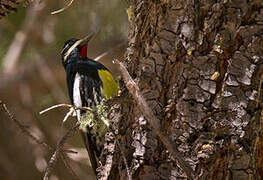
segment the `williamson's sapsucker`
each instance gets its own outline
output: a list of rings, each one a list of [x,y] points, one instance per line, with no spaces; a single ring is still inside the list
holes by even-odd
[[[89,41],[93,35],[90,35],[82,39],[71,39],[65,42],[61,53],[62,59],[62,63],[65,69],[66,73],[66,78],[68,89],[70,99],[72,104],[77,107],[85,107],[96,108],[100,105],[103,100],[107,100],[118,95],[118,85],[109,71],[105,66],[100,63],[93,60],[87,57],[87,46]],[[101,133],[97,132],[101,125],[102,124],[98,124],[96,128],[93,121],[86,123],[84,128],[80,128],[82,136],[84,140],[86,148],[88,152],[91,164],[95,173],[98,166],[98,162],[101,151],[103,147],[99,144],[100,137]],[[85,115],[88,113],[82,110],[77,110],[77,118],[79,122],[84,118],[81,117],[90,118],[95,118],[92,114]]]

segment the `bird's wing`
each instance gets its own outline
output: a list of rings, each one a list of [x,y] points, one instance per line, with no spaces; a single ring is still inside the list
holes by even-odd
[[[66,71],[66,78],[67,84],[69,95],[71,102],[71,104],[74,104],[73,99],[73,95],[74,83],[76,75],[76,71],[72,71],[74,70],[71,68],[67,68]]]
[[[82,74],[86,76],[91,78],[91,79],[100,81],[101,88],[102,94],[107,100],[118,95],[118,91],[119,89],[117,84],[115,80],[109,70],[103,65],[102,64],[91,59],[87,59],[89,60],[84,60],[74,63],[74,68],[71,69],[73,69],[77,72]]]
[[[80,78],[81,80],[79,88],[81,100],[82,102],[82,106],[91,107],[93,107],[99,104],[102,98],[100,88],[101,90],[102,83],[100,79],[96,79],[86,72],[78,71],[77,74],[80,74]],[[97,141],[97,134],[95,134],[92,128],[86,126],[87,130],[85,132],[81,132],[86,148],[88,152],[91,164],[95,173],[98,166],[98,161],[100,154],[100,149],[101,149]],[[81,114],[86,112],[82,111],[81,110]]]
[[[73,99],[73,94],[74,84],[76,76],[76,73],[78,73],[83,77],[89,77],[90,79],[99,80],[100,78],[98,74],[98,69],[106,69],[106,67],[99,63],[95,61],[91,60],[86,61],[82,60],[77,60],[74,62],[74,60],[71,60],[75,63],[72,63],[68,64],[66,68],[67,83],[69,94],[71,101],[72,104],[74,104]],[[84,81],[88,81],[88,79],[84,79]],[[83,104],[82,106],[88,106]]]

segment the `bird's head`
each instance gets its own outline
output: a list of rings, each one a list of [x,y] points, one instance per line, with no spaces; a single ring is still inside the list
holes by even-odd
[[[92,33],[82,39],[79,39],[73,38],[66,41],[61,52],[62,62],[63,65],[65,66],[69,63],[74,59],[76,59],[73,57],[78,57],[87,58],[87,46],[89,41],[90,41],[94,34]]]

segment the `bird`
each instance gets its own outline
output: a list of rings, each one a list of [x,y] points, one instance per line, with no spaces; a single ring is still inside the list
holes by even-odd
[[[93,38],[94,33],[92,33],[82,39],[72,38],[65,42],[61,52],[62,64],[65,70],[66,75],[66,79],[69,97],[71,102],[73,106],[78,107],[88,107],[93,109],[100,105],[104,100],[108,100],[112,98],[117,96],[119,88],[118,85],[110,71],[102,64],[92,59],[87,56],[88,52],[87,50],[89,41]],[[100,155],[103,147],[101,140],[104,137],[97,137],[102,136],[100,132],[95,132],[103,125],[99,124],[97,128],[95,126],[88,123],[84,123],[84,127],[80,128],[80,131],[85,144],[94,173],[97,175],[96,169],[98,168],[99,160]],[[78,109],[76,112],[77,120],[80,122],[86,111]],[[93,118],[95,116],[90,116]]]

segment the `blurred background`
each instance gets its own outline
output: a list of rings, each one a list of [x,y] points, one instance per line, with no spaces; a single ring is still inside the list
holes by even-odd
[[[40,111],[56,104],[65,103],[69,103],[69,100],[66,87],[65,72],[61,64],[60,52],[65,41],[71,38],[81,38],[93,31],[98,31],[97,35],[93,38],[89,45],[88,53],[90,58],[95,58],[106,52],[107,55],[102,57],[99,61],[109,68],[117,78],[118,74],[112,62],[113,58],[123,59],[127,40],[128,21],[126,12],[127,4],[125,0],[75,0],[67,10],[55,15],[50,13],[64,7],[69,1],[55,0],[42,0],[40,3],[20,4],[16,13],[10,13],[7,17],[0,19],[0,98],[19,121],[36,137],[54,147],[60,139],[72,125],[76,121],[71,117],[62,127],[62,121],[68,109],[63,107],[52,110],[42,115],[39,114]],[[1,107],[0,112],[0,180],[21,180],[42,179],[48,162],[53,152],[32,141],[29,137],[24,135],[14,122],[11,121]],[[90,166],[87,154],[79,134],[75,132],[75,135],[67,140],[64,148],[73,150],[79,152],[76,154],[69,154],[69,160],[70,164],[80,179],[94,179]],[[61,179],[65,180],[70,179],[74,179],[61,160],[60,158],[55,166],[50,179],[54,180]]]

